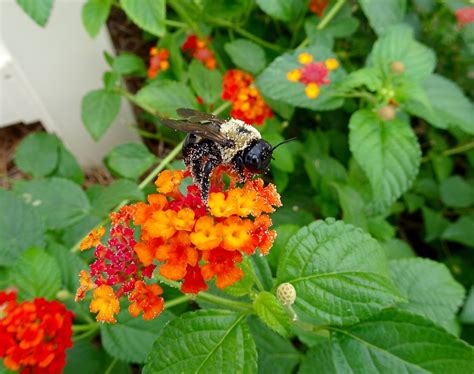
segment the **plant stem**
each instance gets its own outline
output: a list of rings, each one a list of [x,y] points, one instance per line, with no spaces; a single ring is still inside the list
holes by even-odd
[[[445,150],[441,153],[441,155],[446,156],[450,156],[466,152],[472,149],[474,149],[474,139],[466,143],[458,145],[452,148]],[[424,156],[421,161],[423,162],[427,162],[431,159],[430,156]]]
[[[277,52],[284,52],[286,49],[278,45],[268,42],[265,40],[258,37],[236,25],[231,22],[219,18],[209,17],[205,20],[217,26],[227,28],[232,30],[241,35],[266,48],[273,50]]]
[[[99,331],[100,327],[97,323],[96,326],[87,331],[72,338],[73,343],[75,343],[80,340],[93,336]]]
[[[346,0],[338,0],[325,16],[323,18],[316,27],[317,30],[323,30],[328,24],[336,15],[345,3]],[[302,48],[309,44],[309,39],[305,38],[303,41],[297,48]]]
[[[91,323],[89,324],[77,325],[73,325],[72,327],[72,331],[75,332],[88,331],[91,329],[95,328],[97,324],[95,323]]]
[[[112,370],[118,361],[116,358],[114,358],[107,368],[105,372],[103,373],[106,374],[111,374],[112,372]]]
[[[165,305],[165,308],[170,308],[180,304],[184,303],[188,301],[192,298],[192,296],[185,294],[185,295],[178,297],[169,301],[166,301],[164,305]]]
[[[165,25],[178,28],[186,28],[188,27],[186,23],[174,20],[166,19],[165,21]]]
[[[222,112],[229,107],[230,107],[231,103],[230,101],[226,101],[223,103],[212,112],[213,115],[218,115]]]

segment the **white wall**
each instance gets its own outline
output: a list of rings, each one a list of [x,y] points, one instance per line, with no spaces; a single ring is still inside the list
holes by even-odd
[[[66,0],[56,0],[46,28],[39,27],[18,6],[14,0],[0,0],[0,51],[2,42],[9,55],[0,76],[0,109],[5,115],[0,117],[20,116],[19,120],[28,120],[37,115],[47,130],[56,133],[84,166],[97,165],[102,159],[103,155],[116,145],[126,141],[138,140],[137,134],[127,125],[134,122],[130,104],[124,101],[118,118],[103,138],[98,142],[94,142],[85,129],[80,118],[80,105],[83,95],[90,90],[102,87],[102,74],[107,68],[102,52],[106,50],[111,52],[112,48],[109,36],[105,29],[94,39],[90,38],[81,23],[81,9],[84,1]],[[25,84],[29,86],[16,90],[12,88],[12,84]]]

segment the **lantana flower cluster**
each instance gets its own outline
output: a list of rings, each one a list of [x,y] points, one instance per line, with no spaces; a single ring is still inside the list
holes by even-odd
[[[192,57],[204,64],[207,68],[212,70],[216,68],[217,63],[213,53],[208,45],[212,42],[210,38],[199,38],[193,34],[187,37],[181,48],[184,53],[188,53]]]
[[[259,91],[254,84],[254,77],[250,74],[237,69],[232,69],[227,71],[223,79],[223,86],[222,99],[227,100],[232,102],[232,108],[230,113],[233,118],[239,119],[247,123],[260,125],[263,124],[266,118],[271,118],[273,114],[271,108],[267,105]]]
[[[458,25],[461,27],[474,22],[474,7],[470,6],[472,7],[467,6],[469,7],[464,7],[460,8],[455,11],[455,17],[456,15]]]
[[[149,68],[148,69],[147,74],[150,79],[155,77],[159,72],[168,70],[170,65],[168,60],[169,58],[169,52],[167,49],[163,48],[160,49],[156,47],[152,47],[150,50]]]
[[[185,195],[180,190],[183,179],[191,176],[188,171],[162,171],[155,182],[158,193],[148,195],[147,202],[141,202],[121,208],[120,212],[111,214],[112,227],[107,245],[96,242],[103,231],[94,231],[85,238],[85,246],[96,245],[94,262],[89,273],[84,271],[80,274],[81,286],[78,290],[76,300],[82,299],[88,290],[93,290],[93,299],[90,305],[90,311],[98,313],[97,320],[104,322],[115,322],[115,316],[119,311],[119,297],[127,296],[130,303],[128,310],[134,317],[143,312],[143,319],[151,319],[161,313],[164,304],[161,287],[156,284],[145,284],[146,279],[151,277],[158,262],[160,275],[172,281],[179,281],[182,293],[195,293],[207,290],[208,286],[206,282],[215,279],[217,287],[224,288],[233,284],[242,278],[243,272],[239,265],[245,255],[252,255],[258,247],[262,255],[267,254],[277,233],[269,228],[272,222],[268,214],[281,204],[279,195],[272,183],[265,186],[262,179],[249,180],[239,188],[233,181],[227,190],[222,181],[223,168],[214,173],[207,206],[202,200],[197,185],[189,185]],[[135,227],[140,227],[140,238],[136,243],[133,235],[132,222]]]
[[[32,301],[17,302],[17,296],[15,292],[9,292],[1,291],[0,296],[0,356],[3,360],[3,364],[7,369],[24,373],[52,374],[61,373],[66,363],[66,349],[72,346],[72,322],[73,314],[57,301],[48,301],[42,298],[36,298]]]
[[[330,72],[339,68],[339,62],[334,58],[330,58],[323,61],[314,61],[311,54],[305,52],[298,55],[298,62],[304,66],[290,71],[287,75],[287,79],[292,82],[298,82],[305,86],[305,93],[308,98],[315,99],[319,96],[321,86],[330,84],[329,76]]]

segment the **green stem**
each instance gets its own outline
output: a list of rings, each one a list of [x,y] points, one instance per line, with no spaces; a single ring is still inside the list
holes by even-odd
[[[236,25],[231,22],[221,19],[212,17],[212,18],[209,17],[205,20],[217,26],[226,28],[230,29],[256,43],[266,48],[273,50],[277,52],[285,52],[286,49],[278,45],[268,42],[265,40],[258,37]]]
[[[97,323],[95,327],[88,330],[83,333],[73,337],[72,339],[73,343],[75,343],[80,340],[82,340],[91,336],[93,336],[99,331],[100,327]]]
[[[185,295],[178,297],[169,301],[166,301],[165,304],[165,308],[170,308],[175,306],[189,301],[192,297],[192,296],[185,294]]]
[[[178,21],[166,19],[165,21],[165,25],[177,28],[186,28],[188,27],[186,23]]]
[[[97,324],[95,323],[90,323],[92,324],[78,325],[73,325],[72,327],[72,331],[75,332],[87,331],[96,327]]]
[[[468,142],[443,151],[442,153],[441,151],[441,155],[446,156],[450,156],[466,152],[472,149],[474,149],[474,140],[471,140]],[[430,160],[430,156],[426,156],[422,158],[422,162],[426,162]]]
[[[336,15],[345,3],[346,0],[338,0],[325,16],[323,18],[316,27],[317,30],[323,30]],[[307,38],[303,40],[303,42],[296,48],[302,48],[309,44],[309,39]]]
[[[118,361],[116,358],[114,358],[107,368],[105,372],[103,373],[106,374],[111,374],[114,367]]]
[[[212,112],[213,115],[218,115],[229,107],[230,107],[231,103],[230,101],[226,101],[223,103]]]

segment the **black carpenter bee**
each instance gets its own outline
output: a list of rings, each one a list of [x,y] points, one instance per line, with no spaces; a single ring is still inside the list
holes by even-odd
[[[247,173],[258,174],[267,172],[275,148],[287,141],[281,143],[274,147],[262,138],[258,130],[242,121],[232,118],[225,120],[211,114],[201,112],[191,109],[178,109],[177,114],[183,118],[178,120],[159,118],[162,124],[173,129],[188,133],[183,146],[184,161],[192,176],[194,181],[200,187],[202,200],[207,206],[211,176],[216,167],[220,165],[229,166],[240,176],[240,182],[245,182]]]

